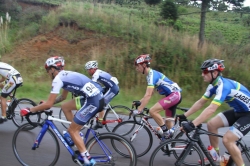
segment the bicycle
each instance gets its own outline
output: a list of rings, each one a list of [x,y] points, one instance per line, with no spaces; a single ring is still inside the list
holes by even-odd
[[[41,123],[33,123],[29,121],[29,116],[26,116],[28,123],[21,126],[14,134],[12,142],[12,148],[16,158],[23,165],[36,165],[47,166],[45,165],[53,166],[56,164],[60,155],[60,148],[58,140],[59,139],[70,154],[74,162],[79,165],[82,166],[83,160],[78,150],[76,150],[68,145],[63,136],[58,130],[53,121],[56,121],[70,124],[71,122],[52,117],[53,111],[51,110],[45,112],[46,116],[45,120]],[[89,123],[84,126],[87,130],[84,138],[84,142],[89,153],[90,153],[91,157],[95,159],[97,163],[101,163],[109,165],[117,165],[136,166],[137,161],[135,149],[127,140],[120,136],[114,133],[104,133],[100,134],[92,129],[94,118],[92,118]],[[31,130],[25,130],[26,127],[31,125],[36,127]],[[88,140],[90,133],[94,136]]]
[[[149,110],[148,108],[144,108],[144,110],[139,114],[135,116],[133,116],[134,120],[130,120],[120,123],[114,128],[112,132],[117,133],[122,136],[123,136],[128,139],[132,143],[135,148],[137,152],[137,157],[141,157],[147,153],[151,148],[153,144],[153,137],[152,133],[155,133],[154,134],[159,141],[160,143],[162,138],[153,127],[149,121],[152,117],[148,116]],[[178,138],[182,137],[183,134],[178,134],[180,133],[178,129],[179,127],[179,123],[175,123],[174,128],[175,129],[173,134],[172,134],[171,138]],[[183,111],[187,111],[189,109],[175,106],[173,109],[178,109]],[[166,120],[174,121],[176,119],[172,118],[167,118]],[[145,136],[145,134],[139,134],[139,131],[143,133],[147,133],[148,136]],[[140,105],[136,104],[136,108]],[[141,117],[137,121],[138,116]]]
[[[121,105],[112,106],[109,104],[105,107],[107,108],[103,118],[102,124],[103,124],[108,132],[112,132],[113,128],[118,124],[122,122],[126,119],[126,112],[127,112],[131,113],[132,111],[131,109],[125,106]],[[59,113],[59,118],[62,119],[66,120],[66,118],[62,110],[62,108]],[[70,126],[68,124],[62,123],[62,124],[66,129]],[[78,111],[74,110],[73,113],[74,114]],[[96,120],[98,120],[98,116],[96,116]]]
[[[6,118],[10,120],[12,120],[15,125],[15,126],[19,127],[23,124],[28,122],[27,121],[23,121],[22,117],[20,115],[20,110],[25,108],[28,107],[33,107],[37,105],[34,101],[31,100],[26,98],[22,98],[18,99],[15,97],[17,88],[23,85],[20,85],[14,89],[12,94],[9,95],[10,99],[10,101],[7,101]],[[39,122],[41,118],[41,116],[37,114],[37,115],[32,116],[32,122]]]
[[[167,161],[169,161],[167,157],[164,158],[167,160],[161,160],[162,155],[168,156],[170,157],[172,153],[174,155],[176,159],[175,166],[187,165],[191,165],[193,166],[197,165],[202,166],[206,165],[204,159],[203,154],[206,154],[205,155],[212,166],[216,166],[216,162],[213,159],[209,153],[209,152],[202,141],[201,137],[199,136],[204,135],[210,135],[223,138],[222,137],[224,136],[217,134],[211,133],[204,129],[202,129],[202,124],[200,124],[191,134],[187,134],[185,135],[189,138],[187,139],[175,139],[169,140],[160,145],[156,148],[152,154],[150,159],[149,166],[153,166],[158,165]],[[240,140],[236,141],[237,146],[241,149],[241,153],[245,155],[249,163],[250,161],[250,148],[246,146],[246,145],[242,139],[238,139]],[[227,166],[233,166],[234,164],[233,160],[230,156],[229,162],[228,160]],[[162,152],[161,148],[165,148],[165,152]]]

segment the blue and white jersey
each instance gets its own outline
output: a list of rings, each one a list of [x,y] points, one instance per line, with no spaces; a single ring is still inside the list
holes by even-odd
[[[219,76],[214,82],[214,83],[209,85],[204,95],[203,96],[204,99],[210,99],[214,94],[215,96],[212,102],[213,103],[220,106],[224,101],[231,107],[234,108],[235,112],[246,112],[250,111],[250,93],[248,89],[240,83],[230,79]]]
[[[174,92],[178,91],[181,92],[181,88],[179,87],[177,83],[174,82],[168,78],[163,74],[162,73],[152,69],[150,69],[149,74],[148,72],[147,79],[148,87],[156,88],[159,93],[159,94],[167,96],[171,93]]]
[[[92,78],[92,80],[101,84],[106,88],[110,89],[111,88],[114,86],[118,85],[119,83],[116,77],[111,76],[110,74],[106,72],[99,69],[97,69],[93,75]]]
[[[94,82],[86,76],[80,73],[69,71],[61,70],[58,74],[53,80],[52,83],[52,88],[50,93],[59,94],[61,88],[73,93],[79,96],[84,96],[91,97],[95,96],[100,93],[100,91],[97,87],[95,82]]]

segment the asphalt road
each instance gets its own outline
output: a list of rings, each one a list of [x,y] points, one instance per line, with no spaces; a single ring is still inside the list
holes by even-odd
[[[0,125],[0,165],[3,166],[19,166],[20,164],[15,157],[13,152],[12,149],[12,138],[14,133],[17,128],[13,123],[11,120],[10,120]],[[71,157],[68,152],[60,142],[61,150],[60,157],[56,165],[64,166],[75,165],[77,165],[72,161]],[[159,144],[159,140],[154,137],[154,141],[153,146],[149,152],[145,155],[139,158],[138,157],[138,161],[137,165],[140,166],[144,166],[148,165],[148,162],[152,152]],[[250,146],[250,134],[248,134],[248,135],[244,137],[244,141]],[[168,159],[168,163],[165,165],[171,166],[175,160],[174,161],[174,157],[172,157]],[[203,141],[207,147],[209,144],[208,137],[204,135],[204,139],[202,136]],[[64,130],[63,126],[62,126],[59,122],[55,123],[60,131]],[[228,129],[229,128],[224,128],[219,130],[220,135],[221,134],[225,133]],[[52,108],[56,111],[54,111],[54,116],[57,117],[59,109],[57,108]],[[221,142],[220,145],[220,149],[223,154],[225,150]],[[105,129],[101,129],[100,132],[105,132]],[[151,120],[150,122],[154,125],[156,124]],[[206,128],[206,124],[203,124],[204,128]],[[250,165],[250,163],[246,163],[246,166]],[[137,146],[136,148],[141,148]]]

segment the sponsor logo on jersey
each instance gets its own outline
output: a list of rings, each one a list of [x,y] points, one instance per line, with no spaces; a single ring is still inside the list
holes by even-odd
[[[100,80],[109,84],[110,87],[113,87],[112,83],[109,81],[103,78],[100,79]]]
[[[233,97],[238,99],[244,103],[249,105],[250,108],[249,101],[250,103],[250,98],[244,94],[240,93],[236,93]]]
[[[80,88],[76,86],[72,85],[67,85],[68,90],[69,89],[80,90]]]

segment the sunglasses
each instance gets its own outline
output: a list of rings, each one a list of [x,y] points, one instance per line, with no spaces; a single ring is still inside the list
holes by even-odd
[[[204,74],[208,74],[210,72],[207,70],[202,70],[203,75]]]

